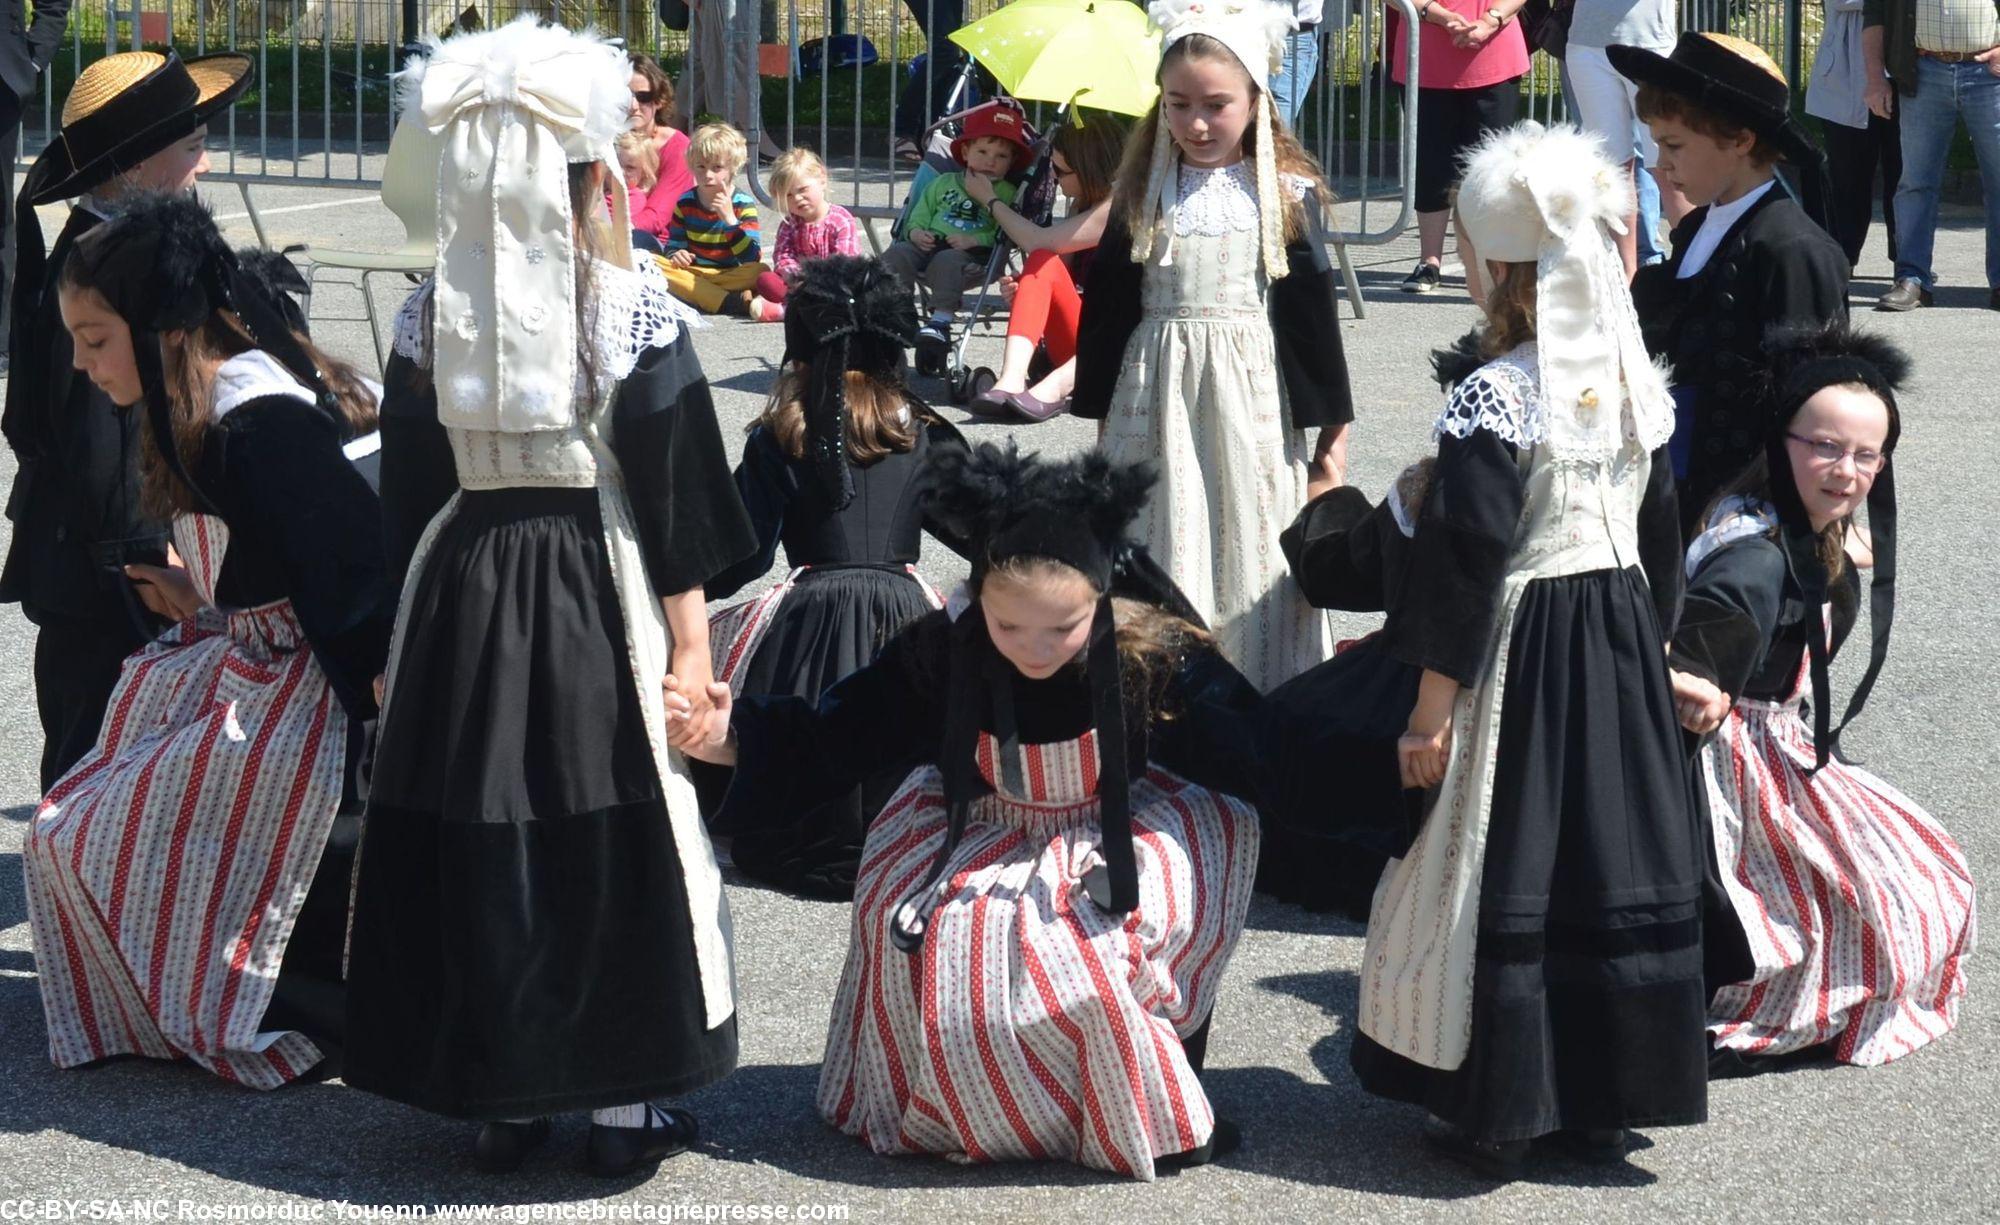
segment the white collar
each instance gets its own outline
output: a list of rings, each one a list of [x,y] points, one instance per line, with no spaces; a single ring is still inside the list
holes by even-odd
[[[269,353],[252,349],[228,359],[218,368],[214,381],[213,412],[217,420],[251,400],[275,396],[294,399],[309,404],[317,404],[317,397]]]
[[[1677,279],[1688,279],[1698,274],[1706,265],[1732,227],[1759,200],[1777,185],[1775,177],[1751,189],[1732,203],[1710,205],[1701,225],[1689,243],[1688,250],[1677,273]]]

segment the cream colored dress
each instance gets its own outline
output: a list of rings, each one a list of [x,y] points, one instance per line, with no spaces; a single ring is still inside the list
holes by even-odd
[[[1309,439],[1289,427],[1259,256],[1258,209],[1250,166],[1240,164],[1216,170],[1182,167],[1169,262],[1148,264],[1143,274],[1142,317],[1124,352],[1124,369],[1105,422],[1101,446],[1116,461],[1148,460],[1159,466],[1160,482],[1135,525],[1134,537],[1147,545],[1216,634],[1222,653],[1264,691],[1323,661],[1330,654],[1325,618],[1309,605],[1287,570],[1278,535],[1304,505]]]

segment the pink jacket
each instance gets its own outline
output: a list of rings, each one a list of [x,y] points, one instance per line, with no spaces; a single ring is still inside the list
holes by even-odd
[[[661,150],[659,178],[650,190],[629,188],[629,203],[633,229],[656,235],[663,243],[667,237],[675,204],[685,193],[693,188],[693,175],[687,164],[688,136],[678,131],[671,131]]]

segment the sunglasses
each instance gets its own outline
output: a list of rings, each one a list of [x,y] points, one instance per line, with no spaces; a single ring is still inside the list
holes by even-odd
[[[635,90],[631,92],[635,101],[641,104],[652,104],[657,96],[655,91],[649,90]]]

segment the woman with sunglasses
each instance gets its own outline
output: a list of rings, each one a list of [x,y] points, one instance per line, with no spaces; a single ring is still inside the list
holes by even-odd
[[[1076,122],[1064,122],[1053,137],[1050,167],[1069,206],[1066,218],[1049,226],[1039,226],[995,195],[992,183],[981,176],[967,175],[967,192],[986,206],[1026,261],[1022,275],[1003,280],[999,289],[1012,305],[1002,363],[993,387],[973,400],[973,411],[1016,415],[1035,422],[1066,412],[1074,377],[1075,344],[1082,303],[1080,290],[1089,261],[1101,237],[1109,210],[1112,187],[1126,137],[1126,123],[1109,113],[1078,108]],[[1038,350],[1044,350],[1053,369],[1031,387],[1031,365]]]
[[[1860,567],[1872,566],[1870,662],[1839,726],[1853,719],[1879,671],[1893,612],[1895,521],[1891,459],[1901,426],[1894,393],[1909,363],[1892,344],[1841,329],[1775,341],[1765,453],[1720,496],[1687,554],[1688,589],[1669,659],[1679,720],[1699,741],[1696,795],[1705,801],[1726,908],[1708,918],[1711,954],[1730,938],[1729,913],[1740,923],[1754,969],[1721,975],[1709,1008],[1712,1073],[1738,1074],[1808,1058],[1868,1066],[1888,1062],[1943,1036],[1957,1021],[1975,929],[1974,890],[1965,858],[1946,831],[1912,799],[1837,753],[1840,727],[1832,727],[1827,665],[1857,620]],[[1852,516],[1866,501],[1871,539],[1864,539]]]
[[[630,207],[635,246],[660,251],[669,230],[675,203],[695,186],[687,158],[688,135],[677,128],[676,96],[673,84],[659,64],[648,54],[632,51],[627,53],[631,65],[630,88],[632,93],[631,130],[653,142],[658,158],[658,180],[645,192],[634,191]]]

